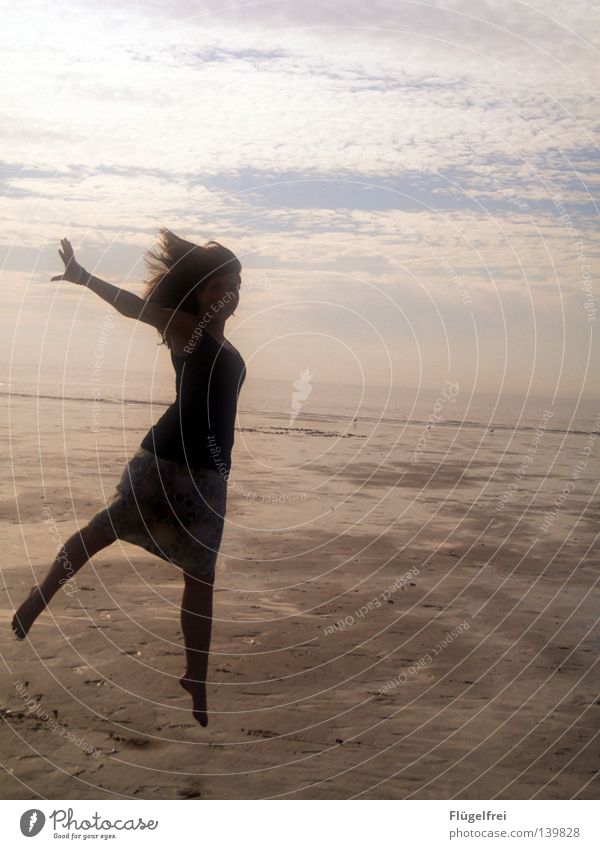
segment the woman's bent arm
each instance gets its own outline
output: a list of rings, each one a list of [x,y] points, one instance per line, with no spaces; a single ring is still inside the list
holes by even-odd
[[[152,305],[133,293],[113,285],[84,271],[81,280],[81,284],[92,291],[105,301],[109,303],[120,313],[128,318],[143,319],[144,306],[148,310]]]
[[[115,286],[84,271],[82,275],[82,284],[113,306],[120,313],[126,317],[139,320],[158,329],[168,343],[170,347],[178,350],[182,344],[187,344],[197,324],[197,319],[189,313],[164,307],[141,298],[133,293]]]
[[[159,330],[171,348],[179,349],[182,344],[187,344],[196,327],[197,319],[188,313],[163,307],[141,298],[133,293],[115,286],[84,271],[82,278],[82,284],[113,306],[120,313],[126,317],[139,320],[154,327]]]

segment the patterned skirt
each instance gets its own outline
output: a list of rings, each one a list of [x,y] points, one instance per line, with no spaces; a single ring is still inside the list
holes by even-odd
[[[227,482],[216,470],[202,469],[191,470],[184,465],[160,458],[141,447],[126,466],[110,503],[92,517],[89,524],[110,536],[139,545],[151,553],[179,567],[188,574],[206,581],[214,581],[216,561],[223,533],[227,499]]]

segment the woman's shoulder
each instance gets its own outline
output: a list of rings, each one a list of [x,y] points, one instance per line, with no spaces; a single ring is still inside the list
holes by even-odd
[[[171,353],[171,355],[179,359],[185,359],[196,351],[200,344],[204,335],[201,329],[198,325],[198,319],[190,314],[184,314],[187,316],[178,322],[177,330],[171,333],[165,338]]]

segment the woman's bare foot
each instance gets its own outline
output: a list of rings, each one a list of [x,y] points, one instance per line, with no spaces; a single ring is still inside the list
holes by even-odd
[[[193,706],[193,715],[196,720],[201,726],[206,727],[208,723],[206,693],[206,687],[204,682],[198,681],[188,677],[187,671],[179,680],[180,685],[192,696]]]
[[[28,596],[18,609],[15,614],[12,621],[12,628],[17,638],[23,640],[27,635],[29,630],[36,619],[45,608],[46,604],[40,592],[38,585],[33,585]]]

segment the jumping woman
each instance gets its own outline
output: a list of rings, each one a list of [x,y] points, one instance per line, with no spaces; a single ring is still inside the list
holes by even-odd
[[[180,617],[186,652],[186,669],[179,683],[192,696],[194,718],[203,726],[207,725],[206,682],[211,633],[215,565],[223,531],[238,397],[246,373],[242,356],[224,337],[224,325],[239,303],[241,264],[232,252],[213,240],[199,247],[162,228],[157,251],[148,251],[146,261],[149,269],[144,299],[89,274],[76,260],[70,242],[63,238],[59,254],[65,266],[63,274],[51,278],[85,286],[124,315],[155,327],[169,347],[176,378],[176,399],[142,440],[141,445],[124,470],[112,501],[64,544],[43,581],[34,586],[13,617],[12,627],[17,637],[24,640],[34,622],[63,583],[70,579],[92,556],[118,539],[129,541],[180,567],[185,577]]]

